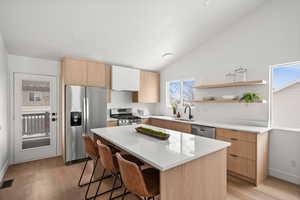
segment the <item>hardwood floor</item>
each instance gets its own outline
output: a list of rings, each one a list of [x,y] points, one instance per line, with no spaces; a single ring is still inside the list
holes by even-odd
[[[69,199],[75,200],[84,199],[85,188],[78,188],[77,183],[83,164],[83,163],[76,164],[68,166],[64,165],[61,157],[52,158],[36,161],[10,166],[4,179],[9,179],[13,178],[14,182],[11,188],[0,190],[0,200],[65,200]],[[270,177],[262,184],[258,187],[257,187],[233,177],[228,177],[228,189],[227,200],[300,200],[300,186],[295,185]],[[111,188],[112,181],[110,180],[106,180],[103,185],[103,190]],[[128,195],[125,200],[135,200],[139,199],[133,195]],[[93,185],[90,195],[94,194],[96,184]],[[101,200],[107,199],[108,195],[97,198]],[[91,166],[88,167],[89,173],[91,170]],[[88,178],[86,175],[85,180]]]

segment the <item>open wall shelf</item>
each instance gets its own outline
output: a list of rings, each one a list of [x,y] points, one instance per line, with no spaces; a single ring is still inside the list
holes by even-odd
[[[265,85],[267,82],[264,80],[257,80],[255,81],[236,82],[226,83],[217,84],[203,85],[196,86],[193,88],[202,89],[219,88],[229,87],[246,86],[250,86]]]
[[[242,100],[193,100],[194,103],[247,103],[246,101]],[[248,102],[251,103],[267,103],[267,101],[265,100],[257,100],[253,102]]]

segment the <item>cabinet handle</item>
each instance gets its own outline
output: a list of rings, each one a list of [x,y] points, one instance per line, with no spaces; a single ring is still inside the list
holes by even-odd
[[[238,155],[232,154],[229,155],[233,157],[238,157]]]
[[[238,139],[236,138],[229,138],[234,141],[238,141]]]

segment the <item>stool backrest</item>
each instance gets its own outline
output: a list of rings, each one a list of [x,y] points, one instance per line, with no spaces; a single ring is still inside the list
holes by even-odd
[[[124,184],[128,190],[140,196],[147,196],[149,195],[143,175],[141,170],[136,163],[129,161],[125,159],[118,153],[116,153],[116,156],[118,160],[121,176]]]
[[[118,172],[118,168],[117,163],[114,163],[113,159],[113,155],[111,150],[110,147],[104,144],[99,140],[97,140],[97,142],[98,150],[102,166],[106,169],[111,171],[115,173]]]
[[[98,157],[98,150],[94,141],[90,136],[83,136],[84,141],[85,145],[85,150],[86,152],[90,157],[94,158]]]

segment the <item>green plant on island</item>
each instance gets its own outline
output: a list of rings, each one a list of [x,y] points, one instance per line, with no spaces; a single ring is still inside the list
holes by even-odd
[[[169,135],[160,131],[157,131],[149,128],[141,127],[136,128],[147,132],[151,134],[160,136],[165,137]]]
[[[253,93],[249,92],[242,95],[244,96],[240,99],[248,103],[250,103],[254,102],[261,99],[260,98],[256,93]]]

